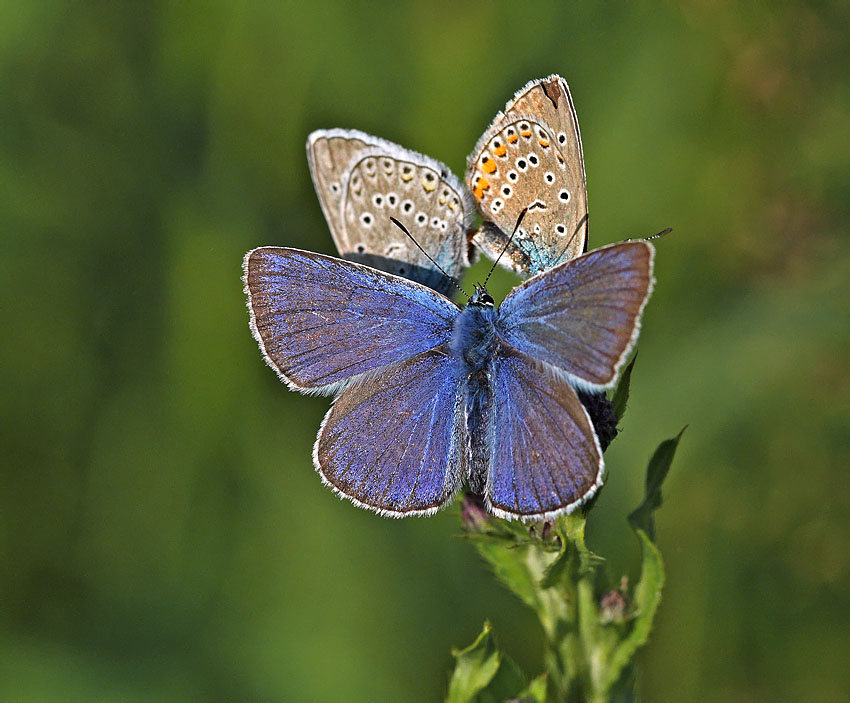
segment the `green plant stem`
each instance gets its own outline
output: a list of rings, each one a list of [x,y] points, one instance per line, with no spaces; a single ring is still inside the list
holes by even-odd
[[[537,703],[632,703],[635,699],[635,654],[647,641],[660,600],[665,575],[660,552],[654,542],[654,512],[661,504],[661,489],[682,433],[660,444],[648,465],[645,500],[629,517],[642,551],[641,576],[631,590],[624,579],[618,588],[598,586],[606,580],[601,558],[589,551],[585,543],[585,514],[562,516],[552,523],[531,527],[490,518],[470,501],[465,507],[466,534],[502,582],[536,613],[544,634],[544,674],[530,681],[513,661],[496,647],[489,624],[473,644],[455,653],[458,660],[447,701],[455,703],[519,700]]]

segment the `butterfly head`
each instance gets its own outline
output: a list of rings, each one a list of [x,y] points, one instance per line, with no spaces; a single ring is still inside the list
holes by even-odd
[[[493,299],[483,285],[475,284],[474,289],[474,293],[469,303],[469,306],[474,306],[488,308],[493,308],[495,304]]]

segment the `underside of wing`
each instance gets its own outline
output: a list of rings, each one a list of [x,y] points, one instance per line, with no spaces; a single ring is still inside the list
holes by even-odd
[[[249,251],[244,260],[245,282],[252,329],[267,362],[294,389],[310,392],[333,392],[354,377],[409,358],[448,342],[458,309],[455,303],[425,286],[353,262],[295,249],[268,247]]]
[[[391,142],[354,130],[334,130],[315,131],[308,139],[308,158],[315,186],[338,249],[345,258],[420,282],[442,292],[449,291],[454,284],[428,259],[429,255],[451,277],[459,277],[468,264],[467,231],[471,228],[475,209],[464,187],[444,163]],[[391,221],[390,217],[396,218],[409,229],[427,256]]]
[[[349,249],[348,242],[340,215],[344,183],[342,179],[352,160],[367,149],[375,146],[377,138],[356,130],[330,129],[313,131],[308,137],[306,150],[310,172],[319,201],[338,250],[344,256]]]
[[[600,390],[614,385],[620,369],[637,339],[642,311],[651,291],[654,248],[646,242],[634,241],[600,248],[532,278],[515,289],[505,300],[499,310],[498,330],[502,340],[522,352],[556,367],[566,373],[575,385],[591,390]]]
[[[569,513],[592,497],[601,485],[604,467],[601,450],[588,415],[570,384],[562,377],[552,373],[541,364],[522,354],[506,352],[495,359],[492,373],[494,422],[493,443],[485,499],[488,506],[494,514],[507,519],[550,519],[562,513]]]
[[[567,84],[561,77],[553,76],[526,84],[508,103],[504,113],[499,113],[470,156],[467,173],[467,184],[486,223],[473,238],[474,243],[489,257],[495,259],[503,249],[522,209],[529,208],[522,225],[501,262],[519,273],[534,275],[586,251],[588,218],[585,170],[578,124]]]
[[[462,371],[461,365],[443,348],[423,353],[343,391],[325,418],[314,448],[314,462],[325,483],[360,507],[366,507],[386,516],[399,517],[430,514],[447,504],[458,489],[463,478],[466,440]]]

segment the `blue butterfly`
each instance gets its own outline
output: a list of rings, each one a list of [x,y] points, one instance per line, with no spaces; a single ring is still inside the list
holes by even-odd
[[[431,287],[354,262],[292,248],[262,247],[249,252],[243,260],[252,331],[267,362],[290,388],[305,393],[335,394],[336,400],[324,419],[314,447],[314,463],[324,483],[359,506],[390,516],[429,515],[448,504],[466,480],[494,515],[509,519],[548,519],[572,511],[592,497],[603,483],[604,466],[601,449],[588,415],[574,389],[597,392],[613,386],[638,334],[641,315],[651,290],[654,247],[645,241],[630,241],[595,250],[535,275],[513,290],[498,308],[484,287],[478,287],[464,309]]]

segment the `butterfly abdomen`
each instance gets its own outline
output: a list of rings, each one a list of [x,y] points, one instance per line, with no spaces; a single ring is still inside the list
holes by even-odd
[[[490,370],[498,342],[494,324],[497,313],[493,307],[471,304],[456,317],[450,348],[453,355],[464,363],[467,375],[465,397],[468,450],[467,478],[470,490],[477,494],[483,494],[490,460],[490,449],[492,442],[492,391],[490,385]]]

